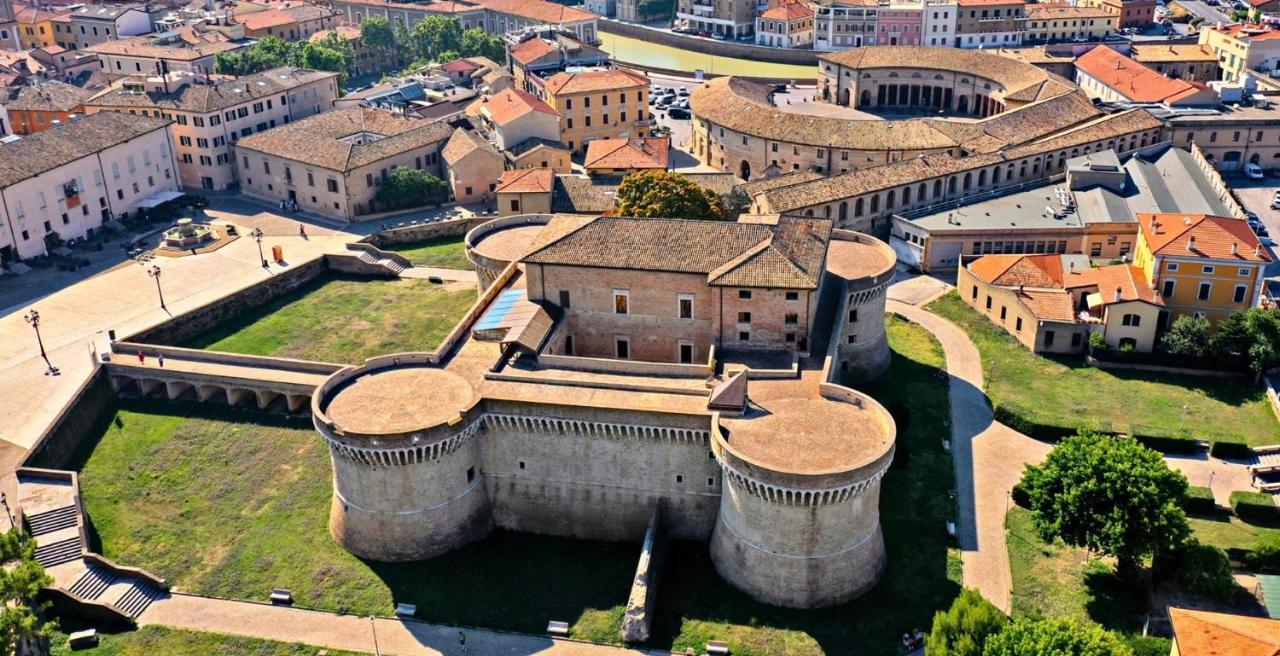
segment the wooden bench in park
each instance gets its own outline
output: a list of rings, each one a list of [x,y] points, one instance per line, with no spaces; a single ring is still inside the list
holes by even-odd
[[[395,608],[395,616],[402,618],[413,618],[416,614],[416,605],[407,603],[398,603]]]
[[[567,622],[559,621],[549,621],[547,625],[546,632],[551,635],[564,637],[569,635],[569,626]]]
[[[287,589],[277,588],[272,590],[270,597],[270,603],[273,605],[292,605],[293,601],[291,590]]]
[[[727,656],[730,652],[728,644],[722,641],[708,641],[706,644],[706,651],[708,655],[720,655]]]
[[[99,638],[95,629],[87,629],[71,633],[68,637],[67,646],[73,650],[94,647],[99,644]]]

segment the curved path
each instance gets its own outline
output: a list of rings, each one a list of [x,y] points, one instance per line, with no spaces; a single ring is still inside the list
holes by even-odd
[[[959,512],[957,535],[962,553],[963,586],[977,589],[995,605],[1006,612],[1010,612],[1012,585],[1004,525],[1011,489],[1019,480],[1026,464],[1040,462],[1053,448],[994,421],[985,393],[981,358],[975,346],[965,333],[951,322],[920,307],[891,299],[885,308],[921,326],[933,334],[944,350],[950,383],[951,445],[955,469]]]

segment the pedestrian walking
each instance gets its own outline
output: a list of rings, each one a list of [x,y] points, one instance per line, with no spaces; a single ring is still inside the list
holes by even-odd
[[[144,353],[140,351],[138,353],[138,357],[140,365],[145,365],[145,353]]]
[[[304,239],[308,238],[307,237],[305,230],[305,225],[301,224],[299,226],[299,236]]]
[[[462,652],[468,652],[467,638],[466,634],[459,630],[459,638]]]
[[[158,366],[162,368],[164,367],[164,361],[165,361],[163,353],[158,353],[157,358]]]

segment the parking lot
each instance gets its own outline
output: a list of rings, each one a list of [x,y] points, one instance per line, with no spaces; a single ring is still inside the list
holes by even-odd
[[[1280,237],[1280,210],[1272,209],[1273,198],[1280,189],[1280,178],[1271,175],[1261,180],[1251,180],[1239,174],[1224,177],[1246,209],[1256,214],[1270,236],[1262,239],[1265,246],[1272,251],[1273,264],[1268,267],[1267,276],[1280,275],[1280,263],[1276,262],[1274,238]]]

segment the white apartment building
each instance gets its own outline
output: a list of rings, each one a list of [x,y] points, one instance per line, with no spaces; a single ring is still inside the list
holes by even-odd
[[[152,31],[151,15],[139,7],[86,4],[72,11],[70,15],[70,20],[75,49],[84,49],[102,42],[147,34]]]
[[[924,0],[922,23],[922,32],[920,45],[947,47],[953,47],[956,41],[957,5],[956,0]]]
[[[181,184],[184,188],[224,190],[238,183],[231,148],[238,139],[329,110],[338,94],[336,73],[283,67],[231,80],[210,80],[205,77],[182,73],[159,76],[126,78],[85,103],[85,112],[117,111],[171,119]]]
[[[105,221],[133,211],[141,202],[163,192],[177,191],[178,183],[167,119],[106,112],[74,120],[0,146],[0,260],[5,262],[45,255],[54,242],[92,235]]]
[[[815,11],[814,49],[832,51],[876,44],[876,35],[878,4],[875,0],[837,0],[828,5],[816,6]]]

